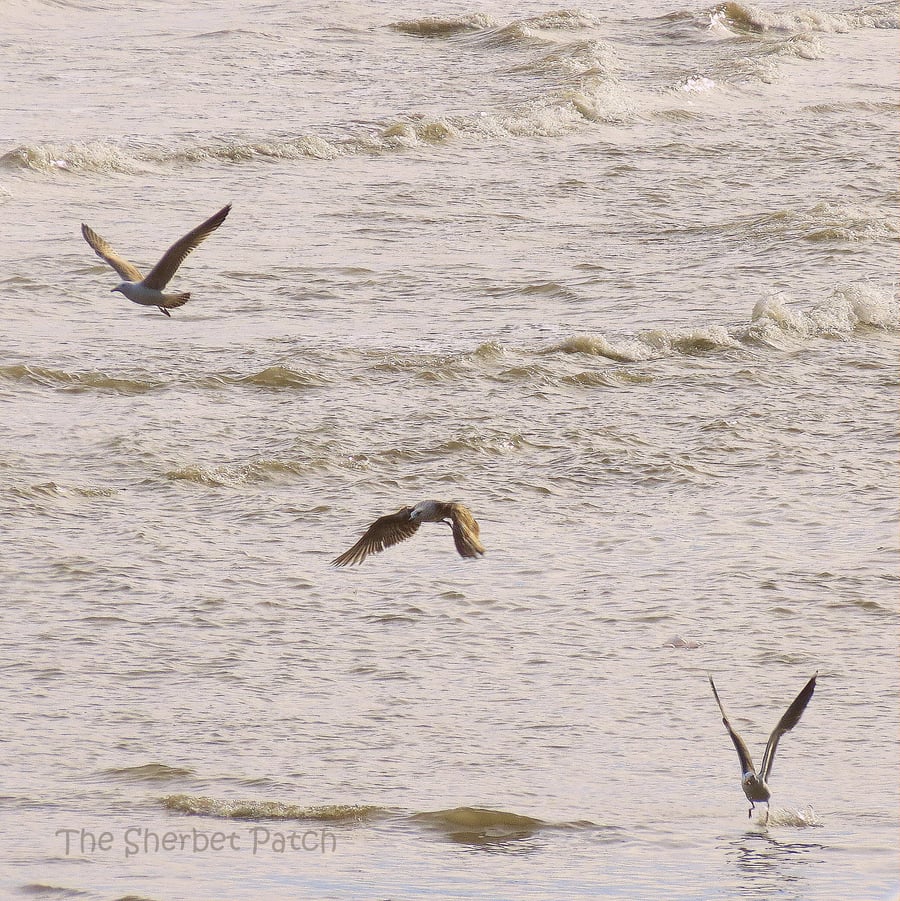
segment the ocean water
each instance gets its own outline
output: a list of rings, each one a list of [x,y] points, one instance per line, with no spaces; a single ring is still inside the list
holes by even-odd
[[[0,132],[0,410],[0,762],[0,894],[13,899],[177,899],[881,899],[898,897],[898,339],[898,15],[895,3],[705,4],[387,3],[14,0],[4,5]],[[109,292],[119,280],[80,237],[84,221],[139,267],[229,201],[230,218],[183,263],[171,286],[193,297],[168,318]],[[476,561],[457,557],[447,528],[434,524],[353,569],[328,566],[378,516],[431,497],[470,506],[488,553]],[[748,817],[737,759],[706,680],[709,673],[757,762],[777,719],[814,671],[819,685],[799,725],[781,740],[773,772],[771,814]]]

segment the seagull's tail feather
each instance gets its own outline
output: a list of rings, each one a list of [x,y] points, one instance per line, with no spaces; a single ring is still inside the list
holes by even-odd
[[[163,306],[169,309],[180,307],[189,301],[191,297],[191,292],[184,292],[184,293],[164,295],[164,301]]]

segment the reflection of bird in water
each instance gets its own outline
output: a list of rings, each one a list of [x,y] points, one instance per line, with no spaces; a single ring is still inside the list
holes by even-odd
[[[352,547],[332,561],[333,566],[360,564],[369,554],[379,552],[412,536],[423,522],[443,522],[451,526],[455,546],[461,556],[471,558],[483,555],[485,550],[479,539],[479,526],[470,510],[462,504],[431,500],[422,502],[412,507],[407,506],[394,513],[379,517]]]
[[[776,748],[782,735],[792,730],[798,723],[815,689],[817,672],[807,683],[791,704],[771,733],[766,746],[759,771],[754,766],[746,745],[739,734],[732,728],[718,695],[713,679],[709,676],[710,685],[722,715],[722,719],[739,756],[742,772],[741,784],[744,792],[751,805],[748,814],[748,818],[752,815],[756,802],[763,802],[767,803],[766,822],[769,818],[768,802],[771,794],[767,784],[772,768]]]
[[[116,253],[108,242],[82,222],[82,234],[95,253],[115,270],[123,280],[112,292],[118,291],[130,300],[141,305],[158,307],[166,316],[170,316],[168,310],[185,304],[190,298],[190,293],[166,294],[163,290],[189,253],[222,224],[232,207],[228,204],[212,216],[183,236],[170,247],[145,278],[137,268]]]

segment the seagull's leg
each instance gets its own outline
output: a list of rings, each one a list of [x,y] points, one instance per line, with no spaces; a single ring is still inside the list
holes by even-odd
[[[748,819],[752,818],[751,817],[755,807],[755,803],[751,801],[751,806],[748,811]]]
[[[159,305],[158,309],[164,314],[168,317],[172,316],[171,315],[167,309]]]
[[[764,825],[768,825],[770,813],[770,807],[767,801],[766,813],[765,818]]]

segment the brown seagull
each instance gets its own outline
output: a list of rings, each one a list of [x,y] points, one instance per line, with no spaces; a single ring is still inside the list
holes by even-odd
[[[751,817],[756,803],[767,803],[766,820],[768,823],[770,791],[767,784],[772,768],[776,748],[782,735],[792,730],[798,723],[814,691],[818,674],[816,673],[807,683],[791,704],[771,733],[766,746],[759,772],[755,769],[747,747],[741,737],[732,727],[725,712],[711,676],[709,680],[714,695],[722,715],[722,720],[737,751],[742,771],[742,788],[751,805],[747,816]]]
[[[83,222],[81,228],[83,236],[96,254],[113,268],[123,280],[112,292],[119,292],[135,303],[147,306],[157,306],[166,316],[170,316],[169,309],[178,307],[186,303],[191,297],[191,293],[165,294],[163,290],[186,257],[207,237],[221,225],[231,210],[231,204],[228,204],[208,219],[179,239],[168,249],[146,278],[130,262],[119,256],[105,240]]]
[[[461,556],[471,558],[483,555],[485,550],[479,539],[479,526],[470,510],[462,504],[429,500],[413,506],[406,506],[394,513],[379,517],[351,548],[333,560],[331,566],[360,565],[369,554],[379,552],[412,536],[423,522],[443,522],[451,526],[455,546]]]

